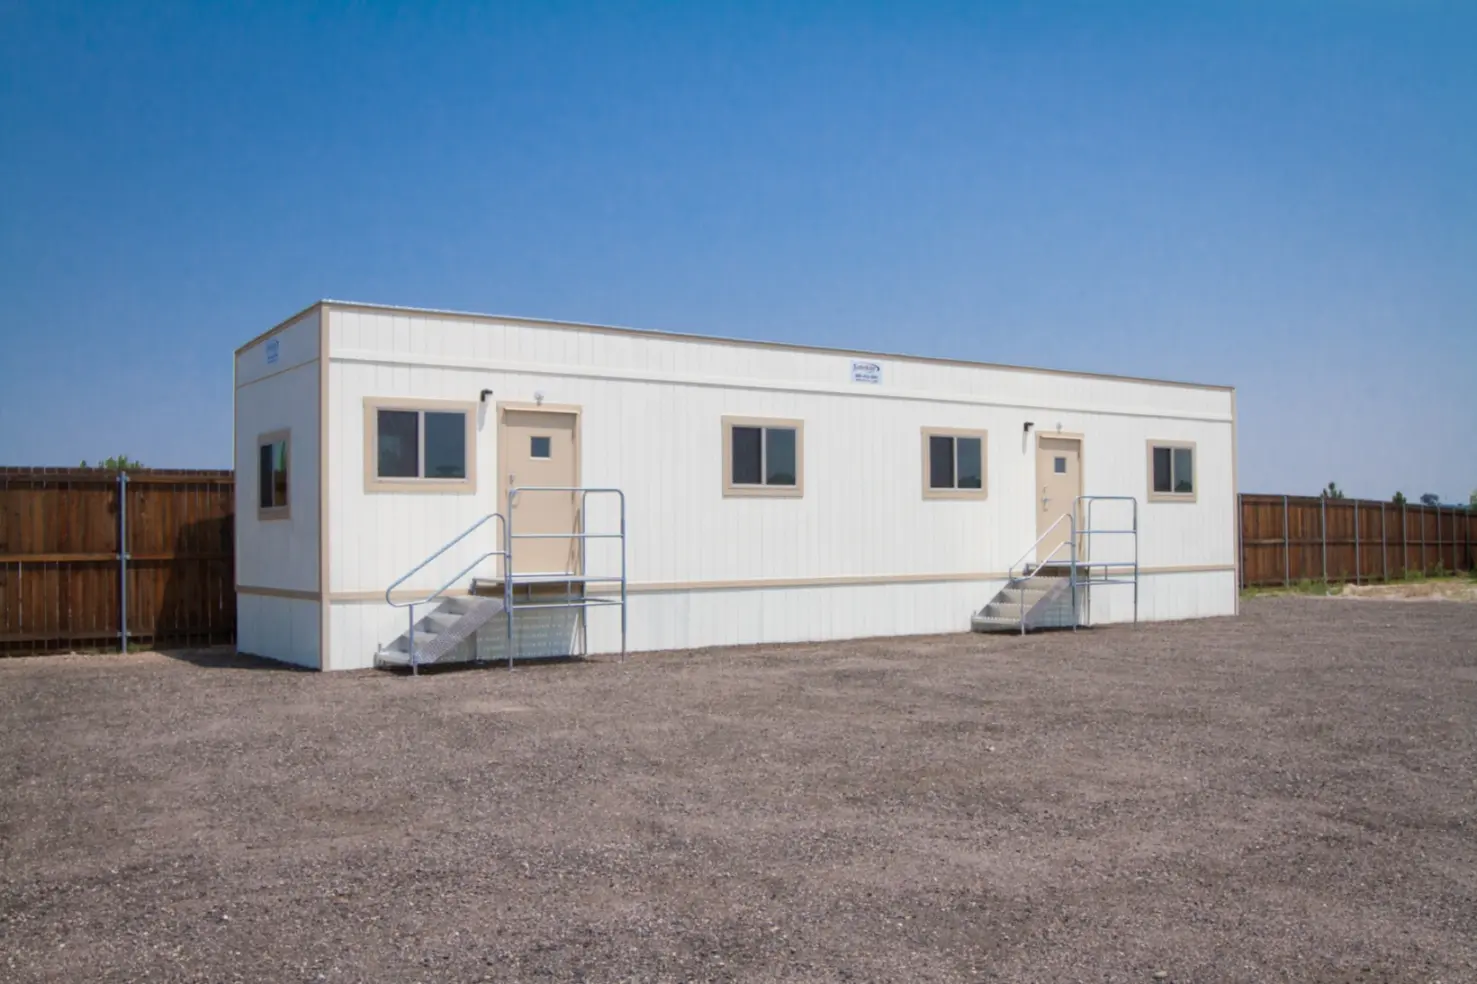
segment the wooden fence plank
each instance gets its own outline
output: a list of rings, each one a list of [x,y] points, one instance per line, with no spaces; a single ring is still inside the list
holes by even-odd
[[[231,515],[235,483],[230,471],[137,471],[128,473],[126,502],[120,503],[117,472],[91,469],[0,468],[0,654],[21,654],[78,648],[117,648],[121,624],[118,539],[120,505],[126,513],[128,528],[128,618],[130,643],[143,645],[192,644],[233,641],[235,628],[234,560]]]
[[[1471,509],[1376,502],[1369,500],[1323,500],[1317,497],[1241,494],[1242,586],[1268,586],[1302,581],[1363,582],[1477,569],[1472,543],[1477,537],[1477,514]]]

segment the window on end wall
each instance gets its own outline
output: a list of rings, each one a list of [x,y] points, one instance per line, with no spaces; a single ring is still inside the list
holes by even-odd
[[[925,498],[984,498],[987,494],[986,455],[988,444],[988,432],[934,428],[924,428],[922,432],[923,442],[923,494]]]
[[[474,405],[431,401],[420,404],[366,400],[366,491],[474,492],[475,476]]]
[[[280,431],[261,435],[258,440],[258,518],[264,520],[289,518],[289,431]]]
[[[1176,501],[1193,502],[1196,496],[1195,447],[1193,443],[1151,441],[1149,445],[1149,497],[1151,501]]]
[[[803,496],[803,421],[726,417],[723,421],[724,463],[724,496],[797,497]]]

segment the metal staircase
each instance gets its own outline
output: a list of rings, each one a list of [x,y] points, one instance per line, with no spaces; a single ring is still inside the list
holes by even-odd
[[[1071,626],[1072,586],[1069,578],[1050,576],[1031,576],[1011,579],[989,603],[971,618],[971,625],[974,631],[1025,631],[1038,628]]]
[[[375,665],[379,667],[409,667],[415,674],[421,665],[466,660],[467,649],[476,658],[475,642],[470,646],[462,646],[476,631],[508,608],[506,603],[490,599],[476,599],[484,604],[473,604],[469,597],[449,597],[447,593],[488,559],[501,557],[506,568],[509,554],[506,519],[499,513],[490,513],[481,518],[386,587],[385,600],[389,606],[407,610],[408,627],[405,633],[375,652]],[[392,596],[395,590],[448,551],[493,521],[502,549],[486,550],[435,589],[418,598],[398,601]],[[418,622],[416,615],[417,607],[435,603],[438,607]],[[513,632],[512,619],[504,618],[511,662]]]
[[[976,632],[1025,631],[1041,628],[1077,628],[1083,624],[1091,624],[1091,587],[1112,584],[1132,585],[1134,622],[1138,622],[1138,500],[1131,496],[1078,496],[1071,511],[1058,518],[1010,568],[1006,584],[971,620],[971,627]],[[1133,559],[1118,561],[1092,561],[1089,545],[1093,536],[1131,537]],[[1092,504],[1105,501],[1131,504],[1131,522],[1127,529],[1092,527]],[[1069,524],[1068,537],[1045,555],[1033,560],[1039,547],[1064,523]],[[1058,556],[1066,551],[1065,560]]]
[[[408,626],[404,633],[375,652],[376,667],[409,667],[413,674],[424,665],[459,662],[483,662],[484,647],[478,645],[477,633],[500,618],[509,669],[519,657],[515,619],[519,611],[559,609],[576,610],[582,650],[587,647],[586,612],[592,607],[611,605],[620,608],[620,655],[624,660],[627,646],[627,592],[625,496],[619,489],[571,487],[518,487],[509,490],[509,501],[523,493],[578,493],[578,530],[566,533],[519,533],[501,513],[490,513],[477,521],[388,586],[384,598],[390,607],[407,609]],[[619,574],[591,575],[586,572],[586,549],[578,550],[577,570],[519,573],[512,571],[513,540],[554,538],[575,540],[608,539],[618,540]],[[393,591],[442,555],[495,520],[501,549],[485,550],[437,588],[411,600],[395,600]],[[614,495],[618,501],[619,531],[590,533],[582,529],[589,495]],[[473,571],[492,558],[501,558],[500,578],[476,578]],[[554,598],[536,593],[536,588],[563,585],[563,594]],[[590,594],[588,585],[618,586],[618,596],[609,596],[615,592]],[[418,620],[415,609],[434,604],[434,608]],[[499,592],[501,597],[487,595],[490,590]]]
[[[414,662],[417,667],[444,662],[465,662],[477,658],[457,649],[471,639],[478,630],[506,611],[501,598],[445,597],[441,603],[410,630],[376,653],[376,664],[383,666],[412,667],[411,646],[415,647]]]

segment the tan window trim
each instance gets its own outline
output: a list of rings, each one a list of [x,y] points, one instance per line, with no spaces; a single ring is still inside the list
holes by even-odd
[[[1153,502],[1196,503],[1198,496],[1199,483],[1198,474],[1198,451],[1194,442],[1149,439],[1147,443],[1147,500]],[[1155,448],[1176,449],[1188,449],[1191,453],[1191,479],[1192,491],[1188,493],[1158,492],[1154,491],[1154,452]],[[1174,474],[1171,470],[1171,482]]]
[[[722,420],[722,477],[724,497],[802,498],[804,494],[805,461],[804,452],[804,421],[795,419],[724,416]],[[735,484],[732,480],[733,431],[734,427],[755,427],[775,429],[793,429],[796,433],[796,482],[794,486]]]
[[[294,497],[292,485],[293,479],[292,454],[290,430],[284,429],[258,435],[256,444],[255,465],[257,480],[253,494],[257,501],[257,517],[259,521],[269,521],[286,520],[291,518],[290,508]],[[284,443],[284,453],[287,463],[287,502],[279,506],[263,507],[260,503],[260,451],[262,447],[279,442]]]
[[[421,494],[471,494],[476,493],[477,403],[445,400],[366,397],[364,401],[364,490],[366,494],[405,492]],[[462,412],[465,416],[466,477],[461,479],[395,477],[379,478],[377,471],[377,413],[381,410],[396,410],[426,412]],[[425,449],[423,445],[420,450],[423,458]]]
[[[921,479],[922,495],[924,499],[957,500],[982,500],[988,498],[989,478],[989,455],[988,432],[983,430],[931,427],[922,427],[921,432],[922,458],[922,474]],[[978,438],[981,443],[981,489],[958,488],[938,489],[931,486],[930,440],[932,436]],[[957,483],[957,447],[956,443],[955,479]]]

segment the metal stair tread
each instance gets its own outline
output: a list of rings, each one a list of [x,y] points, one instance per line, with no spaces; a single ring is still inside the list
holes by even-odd
[[[1040,625],[1071,586],[1071,581],[1058,578],[1046,578],[1044,582],[1011,581],[1004,586],[971,618],[971,629],[977,631],[993,631],[1006,630],[1025,631]]]
[[[416,665],[428,665],[436,663],[452,653],[459,644],[469,638],[480,628],[504,611],[503,600],[495,598],[450,598],[421,621],[427,623],[440,616],[435,624],[444,625],[441,631],[430,631],[417,627],[414,633]],[[376,661],[383,665],[402,666],[411,665],[408,634],[403,634],[388,646],[376,652]]]

